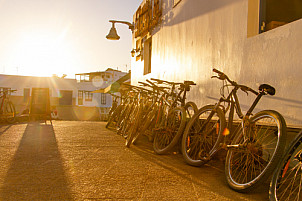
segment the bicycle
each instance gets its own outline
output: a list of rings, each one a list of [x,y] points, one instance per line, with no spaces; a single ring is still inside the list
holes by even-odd
[[[115,108],[109,116],[106,126],[106,128],[111,129],[116,129],[120,127],[120,124],[125,115],[124,114],[126,110],[127,112],[127,107],[128,107],[130,102],[131,102],[132,97],[130,93],[130,90],[123,90],[121,93],[121,95],[120,100],[121,98],[121,103]]]
[[[284,118],[277,112],[273,110],[264,110],[259,112],[254,115],[252,113],[258,103],[263,95],[275,95],[275,90],[272,86],[265,84],[260,85],[258,93],[247,86],[238,84],[234,81],[230,80],[227,75],[216,69],[212,69],[218,75],[211,78],[217,78],[223,81],[224,85],[222,89],[229,86],[234,87],[226,98],[222,95],[218,102],[214,105],[207,105],[198,110],[189,122],[184,132],[182,140],[182,152],[184,160],[189,164],[195,166],[200,166],[211,160],[219,150],[223,149],[227,150],[225,165],[225,172],[228,185],[234,190],[241,192],[248,191],[267,179],[273,171],[284,151],[286,132],[286,124]],[[257,96],[245,115],[242,113],[237,93],[239,89],[246,93],[251,92]],[[233,128],[235,111],[240,120],[236,129]],[[221,103],[227,103],[226,107]],[[228,112],[228,119],[225,118]]]
[[[145,80],[149,83],[139,82],[139,84],[145,87],[152,88],[152,91],[141,87],[132,86],[133,89],[139,90],[140,95],[135,108],[132,110],[134,115],[131,115],[130,127],[126,140],[126,146],[130,148],[130,145],[135,143],[141,134],[146,135],[149,139],[149,141],[153,141],[154,149],[156,153],[161,154],[165,153],[175,146],[183,131],[186,123],[186,110],[188,115],[192,115],[191,109],[193,112],[197,111],[197,106],[192,102],[185,103],[186,96],[186,92],[190,90],[190,85],[195,85],[195,83],[191,81],[186,81],[183,83],[176,83],[150,78],[159,84],[165,83],[171,85],[171,88],[159,86],[148,80]],[[180,86],[178,93],[174,92],[176,85]],[[154,133],[160,133],[159,135],[154,137]],[[181,107],[177,107],[180,102]],[[171,92],[167,92],[168,89]]]
[[[153,148],[156,154],[165,154],[173,148],[179,141],[182,135],[186,125],[188,116],[193,115],[188,111],[191,110],[194,112],[197,111],[197,107],[195,103],[191,102],[185,102],[186,96],[187,91],[190,91],[190,85],[197,85],[192,81],[185,81],[182,83],[177,83],[156,79],[150,79],[160,84],[165,83],[171,86],[170,94],[168,93],[157,86],[153,82],[146,80],[155,88],[162,92],[162,95],[159,99],[157,108],[155,108],[155,112],[148,121],[155,121],[155,124],[153,130],[154,133]],[[176,94],[174,90],[176,86],[179,86],[179,90]]]
[[[174,96],[176,100],[174,104],[179,104],[180,102],[180,106],[185,108],[184,109],[186,110],[187,118],[188,119],[192,118],[192,117],[197,110],[198,110],[197,105],[193,102],[192,101],[186,102],[186,95],[189,90],[190,92],[190,87],[191,85],[195,85],[197,84],[192,81],[185,81],[182,83],[176,83],[158,79],[151,78],[151,80],[155,81],[160,84],[167,83],[165,84],[171,85],[170,96]],[[175,88],[178,84],[179,86],[179,93],[175,92]]]
[[[112,107],[111,105],[110,109],[108,113],[108,117],[110,118],[110,117],[118,106],[119,100],[117,99],[121,99],[121,97],[114,94],[110,94],[112,97]]]
[[[143,132],[141,129],[143,128],[143,122],[145,119],[145,117],[148,113],[145,111],[149,104],[150,93],[151,94],[153,94],[153,92],[144,88],[136,86],[132,86],[133,89],[137,90],[138,95],[135,101],[134,102],[135,106],[132,110],[131,115],[129,118],[130,121],[127,122],[127,126],[129,129],[127,130],[126,145],[129,148],[132,143],[138,139],[139,134]]]
[[[281,201],[289,200],[290,201],[294,200],[297,201],[302,200],[302,169],[301,171],[302,163],[302,130],[299,133],[290,144],[284,156],[277,167],[274,173],[270,184],[269,195],[269,199],[272,201],[280,200]]]
[[[149,141],[153,141],[152,129],[154,125],[154,116],[156,115],[158,107],[158,102],[160,95],[161,97],[159,90],[154,87],[153,86],[143,82],[138,82],[141,86],[152,88],[152,92],[151,90],[145,90],[148,92],[145,95],[144,101],[141,102],[141,110],[137,115],[136,119],[138,119],[137,128],[133,134],[132,137],[132,141],[128,142],[134,144],[136,143],[138,139],[142,134],[148,137]]]
[[[10,95],[13,91],[14,92],[18,90],[13,90],[9,89],[9,90],[0,91],[1,106],[0,109],[0,118],[5,120],[8,123],[14,123],[16,119],[16,112],[14,104],[13,104],[10,99]]]

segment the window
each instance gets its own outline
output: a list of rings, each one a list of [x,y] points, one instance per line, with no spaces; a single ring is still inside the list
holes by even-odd
[[[90,91],[85,91],[85,101],[92,101],[93,95]]]
[[[76,74],[76,78],[78,82],[90,82],[90,75],[88,74]]]
[[[78,93],[78,105],[83,105],[83,94],[84,92],[79,90]]]
[[[104,105],[106,104],[106,94],[102,93],[101,96],[101,104]]]
[[[30,98],[30,88],[24,88],[23,93],[23,102],[25,103],[29,102]]]
[[[148,39],[144,42],[143,56],[144,62],[144,75],[151,73],[151,61],[152,45],[152,38],[150,38]]]
[[[302,0],[249,0],[248,5],[248,37],[256,35],[260,33],[268,31],[280,26],[302,18]]]
[[[300,0],[261,0],[260,8],[262,29],[260,31],[262,32],[267,31],[291,22],[299,19],[302,18],[302,1]]]

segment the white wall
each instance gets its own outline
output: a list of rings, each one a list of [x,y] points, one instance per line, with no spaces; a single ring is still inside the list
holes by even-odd
[[[113,70],[108,70],[99,73],[104,75],[107,74],[111,74],[110,78],[106,78],[105,81],[101,76],[97,76],[92,79],[92,82],[78,82],[77,85],[77,90],[86,91],[94,91],[99,89],[103,89],[107,87],[116,81],[120,78],[127,74],[126,72],[117,71]],[[85,96],[84,94],[83,101],[83,105],[81,106],[96,107],[101,107],[108,108],[112,106],[112,100],[111,95],[105,93],[106,97],[106,104],[102,104],[101,99],[101,93],[93,93],[93,100],[91,101],[85,101]],[[78,101],[77,99],[77,103],[78,105]]]
[[[151,73],[143,76],[143,61],[136,61],[132,57],[132,72],[131,83],[135,84],[148,78],[153,77],[174,81],[192,80],[196,82],[197,86],[193,87],[187,98],[196,102],[199,107],[216,102],[214,98],[219,98],[219,90],[221,86],[221,80],[211,79],[213,67],[220,69],[232,79],[240,83],[245,84],[255,89],[262,83],[268,83],[275,87],[277,92],[274,97],[264,97],[256,109],[273,109],[278,111],[285,117],[288,124],[302,124],[302,85],[298,83],[302,74],[302,59],[301,55],[302,51],[302,20],[296,21],[270,31],[248,38],[247,33],[248,0],[213,0],[209,1],[199,0],[182,0],[176,7],[172,9],[172,0],[163,0],[163,10],[162,23],[152,34],[152,52]],[[250,94],[247,98],[244,92],[240,97],[244,106],[249,105],[254,96]],[[133,40],[133,48],[135,43]]]
[[[29,88],[30,90],[33,88],[50,88],[52,97],[59,97],[60,95],[59,91],[62,90],[68,90],[73,91],[73,98],[75,98],[77,94],[76,81],[75,79],[58,78],[54,77],[37,77],[29,76],[9,75],[5,75],[1,74],[0,77],[0,87],[7,87],[17,91],[12,94],[13,95],[19,96],[23,96],[23,92],[24,88]]]

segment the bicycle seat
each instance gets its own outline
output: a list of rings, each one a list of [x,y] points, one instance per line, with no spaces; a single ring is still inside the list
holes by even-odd
[[[191,85],[195,85],[197,84],[192,81],[184,81],[184,83],[186,86]]]
[[[268,94],[271,95],[275,95],[275,88],[267,84],[261,84],[259,87],[259,91],[263,91]]]

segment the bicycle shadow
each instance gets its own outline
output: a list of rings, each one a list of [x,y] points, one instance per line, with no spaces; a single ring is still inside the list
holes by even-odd
[[[0,135],[4,134],[8,129],[9,131],[9,128],[13,125],[10,124],[8,125],[0,125]]]
[[[229,188],[225,179],[224,166],[224,161],[221,160],[219,156],[208,163],[200,167],[194,167],[186,164],[181,154],[178,147],[174,148],[171,152],[165,155],[158,155],[153,151],[152,144],[146,140],[142,139],[139,139],[138,144],[130,148],[130,150],[146,160],[150,161],[152,163],[160,166],[164,169],[176,175],[189,182],[191,182],[195,189],[199,190],[206,189],[210,191],[214,192],[227,199],[233,200],[238,199],[238,200],[242,199],[242,194],[238,193],[234,191]],[[254,191],[249,193],[245,193],[244,196],[250,200],[267,200],[269,182],[266,182]]]
[[[11,165],[5,177],[1,192],[1,199],[4,200],[73,200],[69,188],[67,179],[65,175],[61,157],[59,152],[55,135],[52,125],[48,125],[36,123],[32,123],[27,125],[17,150],[11,163]]]

